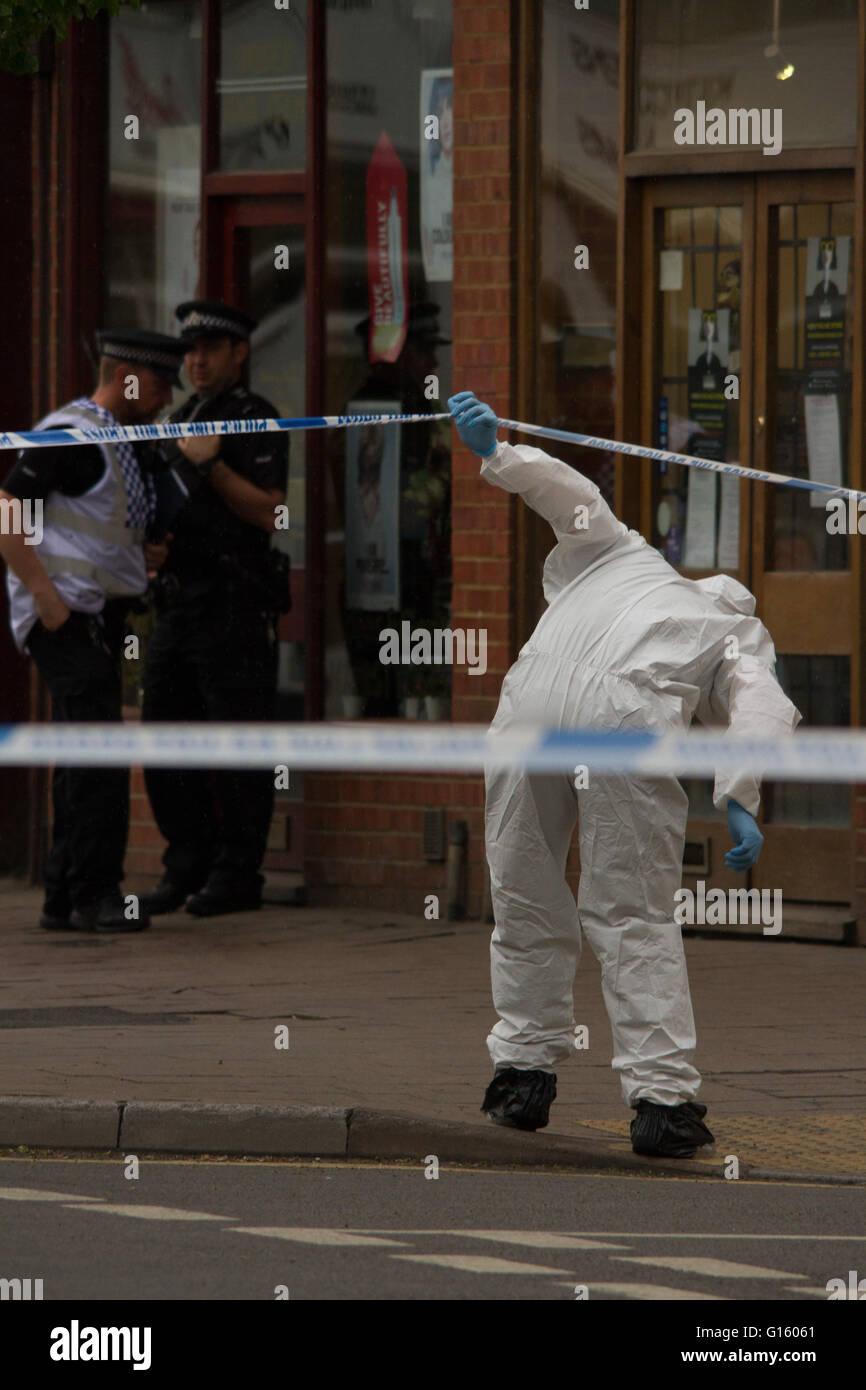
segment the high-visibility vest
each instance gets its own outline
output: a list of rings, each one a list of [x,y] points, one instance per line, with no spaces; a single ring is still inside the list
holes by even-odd
[[[142,595],[148,583],[142,546],[145,538],[144,528],[127,526],[127,488],[116,446],[110,443],[98,443],[106,464],[101,476],[91,488],[76,498],[53,490],[43,507],[43,534],[36,553],[68,608],[93,614],[100,612],[107,597]],[[23,651],[26,638],[37,617],[35,603],[28,589],[9,569],[7,573],[11,629],[17,646]],[[78,403],[51,412],[38,422],[36,429],[68,427],[103,427],[105,419]]]

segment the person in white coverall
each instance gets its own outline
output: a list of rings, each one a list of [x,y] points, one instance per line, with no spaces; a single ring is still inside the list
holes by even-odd
[[[497,1123],[532,1130],[546,1126],[556,1083],[555,1067],[574,1051],[573,984],[584,933],[602,969],[603,990],[625,1102],[638,1112],[630,1125],[634,1151],[686,1158],[714,1138],[702,1121],[707,1107],[694,1103],[701,1079],[692,1062],[696,1037],[680,926],[674,922],[675,894],[680,887],[688,798],[675,776],[588,775],[588,786],[567,773],[538,775],[489,767],[486,778],[486,839],[495,921],[491,945],[492,989],[498,1020],[487,1041],[495,1072],[481,1108]],[[755,598],[740,584],[724,574],[694,582],[681,576],[642,537],[619,522],[591,480],[538,448],[497,442],[496,414],[468,391],[448,400],[462,442],[483,457],[481,475],[491,484],[518,495],[552,525],[557,541],[544,566],[543,585],[548,607],[505,678],[492,732],[531,722],[550,729],[683,731],[694,720],[745,735],[789,735],[802,717],[776,681],[774,643],[755,613]],[[763,839],[753,819],[760,800],[758,779],[746,773],[715,778],[714,805],[726,809],[733,841],[725,863],[743,871],[756,862]],[[581,870],[577,905],[565,879],[566,861],[578,817]]]

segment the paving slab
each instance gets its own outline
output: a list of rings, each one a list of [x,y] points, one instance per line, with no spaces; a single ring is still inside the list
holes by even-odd
[[[484,1123],[479,1107],[491,1071],[485,1038],[494,1021],[489,984],[489,925],[425,921],[421,915],[274,904],[258,912],[201,920],[181,912],[155,919],[150,930],[125,937],[43,932],[37,927],[40,893],[11,879],[0,881],[0,1090],[17,1144],[68,1144],[72,1116],[81,1118],[79,1147],[113,1145],[121,1117],[125,1143],[162,1145],[180,1134],[179,1152],[222,1129],[232,1144],[266,1145],[339,1146],[340,1115],[350,1112],[348,1144],[418,1148],[426,1125],[438,1124],[442,1143],[458,1139],[448,1125],[464,1125],[463,1152],[537,1155],[543,1135],[519,1136]],[[834,944],[694,937],[685,941],[699,1038],[696,1059],[719,1160],[733,1152],[749,1172],[807,1172],[847,1180],[866,1173],[866,951]],[[631,1160],[627,1109],[610,1066],[611,1043],[596,961],[586,950],[575,984],[575,1017],[589,1029],[589,1044],[561,1066],[545,1144],[606,1142],[606,1156]],[[319,1112],[306,1139],[292,1130],[300,1112]],[[404,1116],[405,1131],[398,1143],[383,1116]],[[38,1139],[35,1100],[50,1100]],[[240,1107],[234,1122],[225,1108]]]

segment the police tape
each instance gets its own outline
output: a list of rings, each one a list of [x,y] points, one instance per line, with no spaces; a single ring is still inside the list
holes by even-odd
[[[710,777],[718,773],[745,773],[792,781],[866,782],[866,730],[805,730],[788,737],[741,737],[722,731],[691,730],[678,732],[575,730],[547,730],[525,724],[494,733],[482,725],[441,725],[407,727],[403,724],[323,723],[259,724],[63,724],[37,723],[0,726],[0,765],[127,766],[221,768],[256,768],[384,773],[479,773],[487,767],[573,775],[579,769],[601,774]]]
[[[0,450],[123,442],[140,442],[198,436],[202,437],[357,427],[365,425],[429,423],[452,418],[448,413],[420,414],[369,414],[266,419],[169,422],[136,425],[53,429],[0,433]],[[671,463],[749,480],[792,487],[811,492],[825,493],[829,497],[866,498],[866,492],[829,483],[748,468],[738,464],[708,459],[630,443],[503,418],[498,418],[499,427],[590,448],[648,459],[660,463]]]
[[[374,424],[427,422],[452,418],[447,414],[370,414],[269,419],[250,419],[168,422],[121,426],[75,427],[0,433],[0,449],[22,449],[122,442],[139,442],[197,436],[239,435],[332,428],[344,428]]]
[[[706,459],[655,448],[505,419],[498,419],[500,427],[591,448],[643,458],[657,462],[671,463],[743,479],[792,487],[811,492],[821,492],[833,497],[866,498],[866,491],[853,489],[803,478],[752,469],[735,463]]]

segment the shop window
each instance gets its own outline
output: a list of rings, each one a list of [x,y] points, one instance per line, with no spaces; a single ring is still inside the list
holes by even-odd
[[[854,207],[852,203],[819,203],[779,206],[777,233],[777,324],[775,372],[775,447],[772,466],[779,473],[849,486],[848,451],[851,422],[851,354],[853,319]],[[770,488],[767,501],[767,569],[788,571],[845,570],[849,564],[847,536],[829,533],[825,494],[790,488]]]
[[[691,147],[675,141],[676,128],[686,134],[684,122],[675,120],[675,112],[686,108],[695,115],[694,146],[709,155],[720,148],[742,148],[741,132],[716,144],[698,141],[704,126],[697,104],[702,101],[705,113],[713,109],[783,112],[774,127],[782,148],[856,144],[858,37],[858,0],[792,0],[756,5],[753,0],[718,0],[710,7],[702,0],[640,0],[636,7],[635,149],[674,152]],[[748,141],[753,150],[775,142],[772,128],[766,134]],[[714,123],[712,140],[731,131]]]
[[[197,294],[199,275],[201,51],[201,2],[143,3],[138,10],[122,9],[111,24],[110,43],[108,151],[109,171],[105,216],[105,267],[103,323],[110,327],[139,328],[176,333],[174,310],[178,303]]]
[[[451,388],[451,169],[453,142],[452,10],[451,0],[371,0],[362,7],[328,6],[326,35],[327,77],[325,324],[326,328],[325,410],[428,414],[444,411]],[[450,426],[445,422],[334,431],[326,441],[325,717],[448,717],[451,668],[446,662],[382,662],[382,631],[448,630],[451,611]],[[367,256],[382,245],[384,260]]]
[[[288,8],[278,8],[261,0],[223,0],[220,9],[220,69],[217,84],[220,136],[220,168],[226,171],[303,170],[306,162],[306,102],[307,0],[292,0]]]
[[[540,136],[541,157],[536,341],[535,412],[532,416],[550,426],[614,438],[618,171],[619,31],[617,0],[599,0],[588,12],[576,11],[570,0],[551,0],[541,8]],[[555,452],[597,482],[608,501],[613,502],[614,457],[557,443]],[[587,248],[587,264],[580,269],[575,264],[581,244]]]

